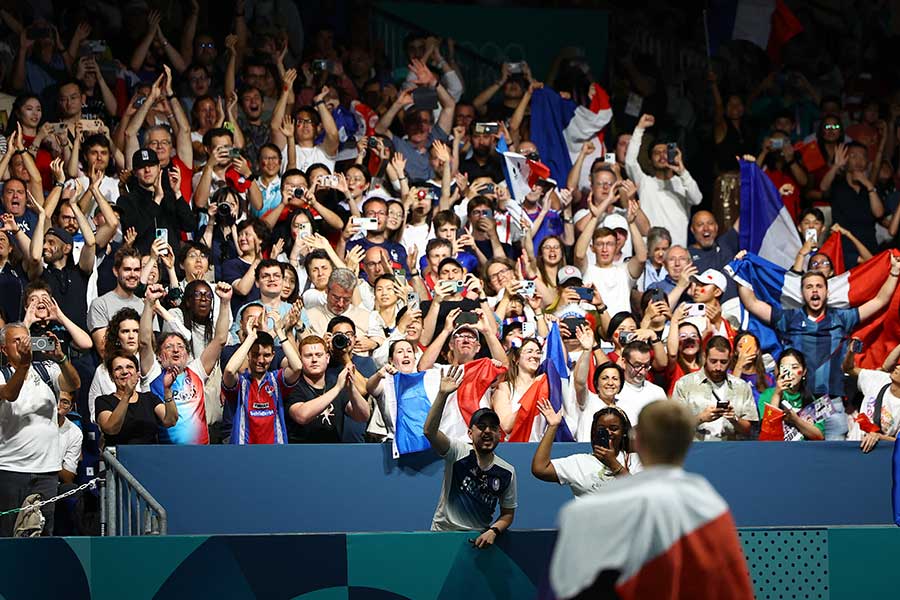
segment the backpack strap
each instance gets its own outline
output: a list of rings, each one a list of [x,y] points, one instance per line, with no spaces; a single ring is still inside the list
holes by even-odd
[[[888,383],[881,388],[876,397],[872,421],[874,425],[878,428],[879,432],[881,432],[881,415],[884,396],[892,384]]]
[[[35,361],[37,362],[32,362],[32,366],[38,374],[42,381],[53,391],[54,395],[58,395],[57,391],[53,383],[52,378],[44,363]],[[0,372],[3,376],[5,381],[8,382],[12,376],[12,368],[7,364],[0,366]]]

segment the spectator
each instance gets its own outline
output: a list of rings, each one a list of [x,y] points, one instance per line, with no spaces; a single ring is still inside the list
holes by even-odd
[[[152,149],[137,150],[132,159],[133,168],[135,173],[127,194],[120,196],[117,203],[122,211],[122,229],[126,230],[133,227],[138,235],[133,245],[143,252],[149,252],[150,246],[160,230],[164,230],[169,245],[177,251],[180,243],[180,233],[194,232],[196,225],[196,220],[188,204],[183,200],[180,182],[181,172],[177,170],[170,170],[167,177],[172,191],[166,191],[163,185],[163,174],[157,154]]]
[[[104,342],[107,328],[113,316],[123,308],[131,308],[137,311],[143,310],[143,303],[134,293],[140,281],[141,263],[141,255],[137,250],[129,246],[124,246],[115,253],[113,271],[116,277],[117,283],[116,288],[92,301],[88,311],[86,324],[95,346],[103,359],[106,346]]]
[[[510,464],[496,456],[494,451],[501,437],[500,419],[492,409],[480,409],[474,412],[468,424],[471,444],[451,440],[438,429],[447,398],[458,389],[463,377],[463,369],[456,366],[443,373],[439,391],[429,410],[424,427],[424,434],[437,454],[445,460],[445,471],[440,499],[432,522],[432,531],[474,530],[483,531],[474,542],[477,548],[489,547],[512,524],[517,506],[517,489],[515,469]],[[494,521],[493,516],[499,502],[501,515]]]
[[[373,339],[368,337],[370,331],[374,331],[372,327],[373,322],[372,313],[364,308],[353,304],[353,294],[358,280],[353,272],[345,268],[341,268],[333,271],[329,278],[326,290],[326,303],[322,306],[318,306],[307,311],[309,322],[309,333],[313,335],[325,335],[328,323],[336,316],[343,315],[364,328],[367,334],[358,338],[358,352],[369,352],[379,345],[384,336],[380,335]]]
[[[764,418],[765,406],[769,405],[783,413],[783,422],[799,431],[803,439],[812,440],[825,440],[825,424],[823,419],[818,419],[815,410],[810,417],[797,412],[816,402],[806,386],[807,369],[805,359],[801,353],[789,347],[779,358],[776,368],[778,374],[774,386],[769,388],[760,395],[758,401],[758,412],[760,420]],[[785,439],[789,439],[786,434]]]
[[[536,338],[525,338],[520,345],[509,352],[509,367],[504,379],[495,389],[491,398],[491,406],[500,419],[501,429],[505,437],[512,433],[518,417],[522,397],[531,387],[538,377],[538,369],[541,363],[542,345]],[[539,418],[535,418],[528,441],[539,441],[545,434],[545,422]]]
[[[641,471],[639,457],[630,450],[630,423],[624,411],[616,407],[605,407],[594,413],[590,430],[592,454],[574,454],[561,458],[551,459],[551,450],[556,431],[563,419],[562,410],[555,412],[548,400],[539,400],[538,408],[548,424],[547,430],[536,449],[531,468],[532,474],[540,480],[569,486],[575,498],[599,492],[616,478]]]
[[[648,257],[643,272],[636,285],[637,291],[644,292],[655,283],[665,280],[668,275],[665,264],[671,245],[671,236],[665,228],[659,227],[653,227],[648,231],[646,244]]]
[[[315,335],[309,335],[300,341],[301,376],[287,402],[289,441],[293,443],[336,443],[341,441],[346,418],[365,423],[370,415],[369,405],[360,394],[355,382],[355,367],[351,364],[341,369],[329,368],[330,357],[325,340]]]
[[[713,214],[705,210],[700,210],[691,217],[690,231],[696,241],[690,247],[692,265],[700,274],[710,268],[721,272],[728,263],[734,258],[740,247],[737,229],[733,227],[719,237],[719,226]],[[737,293],[734,282],[729,279],[721,301],[725,303],[735,297]]]
[[[646,405],[657,400],[663,400],[667,399],[665,392],[662,388],[648,381],[647,376],[653,365],[650,345],[642,341],[632,341],[624,346],[621,357],[624,373],[624,385],[617,397],[617,404],[626,414],[631,422],[636,425],[641,411]]]
[[[849,376],[857,378],[857,385],[863,396],[858,419],[870,425],[861,431],[860,447],[866,454],[876,447],[879,441],[895,442],[900,427],[900,365],[897,360],[900,355],[900,345],[890,352],[880,370],[862,369],[856,365],[856,353],[851,346],[846,358],[844,366]]]
[[[731,370],[732,375],[739,377],[750,384],[754,399],[758,402],[760,394],[772,386],[773,382],[766,370],[758,339],[754,334],[747,331],[742,331],[735,337],[733,346],[736,350],[733,359],[733,364]],[[759,417],[762,418],[762,412]]]
[[[4,433],[0,440],[0,507],[20,507],[28,495],[39,492],[45,500],[56,495],[60,466],[62,462],[59,441],[59,426],[57,420],[57,396],[60,391],[73,392],[80,387],[80,378],[53,333],[46,334],[55,344],[47,362],[34,362],[31,349],[31,338],[25,325],[19,322],[11,322],[0,328],[0,349],[10,365],[0,370],[0,402],[0,420]],[[12,537],[16,514],[0,515],[0,537]],[[51,503],[40,509],[45,518],[43,535],[52,534],[54,507]]]
[[[671,233],[674,244],[687,246],[686,232],[690,207],[699,204],[702,199],[702,195],[696,183],[684,166],[681,149],[676,147],[674,164],[667,160],[667,143],[655,141],[649,148],[651,164],[654,172],[652,176],[645,174],[638,162],[638,157],[646,129],[655,125],[654,115],[643,114],[629,141],[625,164],[629,176],[637,185],[641,192],[641,205],[649,220],[651,225],[664,227]]]
[[[578,410],[578,423],[575,435],[576,441],[584,442],[589,440],[593,430],[594,416],[599,410],[608,406],[616,406],[617,397],[622,391],[624,383],[624,373],[622,367],[615,363],[607,361],[596,366],[591,375],[589,367],[592,360],[592,351],[594,344],[593,330],[587,324],[578,326],[575,333],[582,349],[572,373],[575,384],[576,399]],[[588,376],[592,377],[592,390],[588,383]]]
[[[481,177],[487,177],[496,183],[504,180],[502,165],[502,160],[496,150],[497,142],[499,138],[499,132],[491,133],[488,130],[491,123],[475,123],[470,137],[472,157],[464,160],[459,165],[459,172],[465,174],[472,182]]]
[[[283,398],[293,390],[301,375],[301,361],[293,341],[284,329],[284,320],[276,321],[274,331],[279,338],[289,366],[272,371],[269,366],[274,356],[275,340],[268,333],[258,331],[260,325],[252,317],[248,322],[244,340],[228,361],[222,372],[222,391],[226,402],[232,405],[230,411],[236,416],[231,433],[230,444],[287,444],[287,434],[284,417]],[[239,372],[246,359],[249,371]]]
[[[349,251],[358,246],[367,251],[374,246],[382,247],[387,251],[392,263],[399,264],[401,269],[406,269],[407,261],[407,253],[402,244],[386,239],[386,223],[388,212],[388,207],[385,201],[376,197],[371,197],[362,204],[363,217],[377,220],[376,228],[367,230],[363,238],[350,240],[346,245],[346,250]],[[347,228],[354,228],[352,221]]]
[[[139,332],[140,314],[133,308],[126,307],[121,309],[114,314],[105,331],[102,347],[98,347],[98,354],[105,357],[111,356],[115,353],[121,351],[126,354],[138,356],[139,346]],[[111,374],[107,369],[106,361],[102,361],[95,371],[88,394],[88,402],[89,414],[91,422],[97,423],[95,406],[97,396],[115,393],[116,387]]]
[[[669,334],[667,341],[668,361],[667,377],[669,384],[667,390],[669,397],[673,394],[674,386],[684,375],[698,371],[704,366],[704,355],[702,339],[699,328],[691,321],[686,320],[687,307],[683,305],[674,311]]]
[[[274,110],[270,126],[272,143],[281,148],[283,164],[293,164],[302,171],[307,171],[312,164],[324,164],[333,172],[339,145],[339,132],[325,99],[330,90],[325,86],[313,99],[313,106],[300,107],[293,115],[295,127],[293,151],[295,155],[294,161],[288,158],[288,152],[292,150],[287,145],[289,141],[281,130],[287,103],[296,74],[292,68],[285,73],[283,90]],[[324,132],[324,140],[317,144],[316,140]]]
[[[154,392],[138,392],[139,369],[137,358],[126,350],[119,350],[108,356],[105,362],[106,372],[111,373],[116,389],[115,393],[98,396],[96,406],[98,423],[108,446],[135,444],[158,444],[160,428],[169,428],[175,425],[179,417],[172,386],[178,374],[176,367],[167,368],[163,376],[163,399],[159,398]]]
[[[237,248],[239,256],[229,260],[222,264],[220,276],[216,278],[230,283],[234,291],[230,309],[233,314],[243,305],[259,298],[259,289],[255,282],[258,266],[264,258],[262,250],[263,246],[268,240],[268,229],[260,220],[251,218],[243,221],[237,225]]]
[[[24,269],[13,261],[15,252],[14,243],[19,245],[20,253],[22,248],[28,248],[31,242],[10,213],[0,214],[0,260],[0,310],[11,320],[18,320],[22,314],[22,303],[24,288],[28,280]]]
[[[694,440],[703,441],[746,439],[751,435],[751,424],[760,419],[753,403],[753,396],[748,383],[728,373],[732,349],[727,337],[715,335],[707,343],[703,369],[685,375],[676,382],[673,392],[673,399],[686,406],[697,422]]]
[[[381,435],[383,440],[393,439],[396,415],[391,413],[390,408],[394,402],[389,404],[386,398],[387,394],[395,394],[393,384],[393,377],[396,373],[413,374],[417,372],[418,357],[421,353],[412,341],[404,338],[390,341],[388,352],[389,361],[381,367],[370,377],[366,381],[366,391],[375,401],[375,408],[367,432],[373,432],[373,424],[380,428],[373,433]]]
[[[59,482],[66,484],[74,483],[77,473],[78,465],[81,461],[82,453],[83,434],[81,428],[66,417],[75,408],[75,402],[70,392],[60,392],[57,409],[57,423],[59,427],[59,438],[60,452],[62,460],[59,472]]]
[[[688,294],[695,304],[703,304],[704,316],[696,317],[695,321],[703,335],[703,340],[707,340],[714,335],[720,335],[726,337],[730,343],[734,342],[736,332],[728,320],[723,317],[723,311],[721,300],[727,287],[725,274],[713,269],[708,269],[703,272],[692,276],[692,282],[688,290]]]

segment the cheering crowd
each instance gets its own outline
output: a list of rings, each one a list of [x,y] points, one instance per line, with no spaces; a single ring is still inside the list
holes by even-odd
[[[878,251],[893,244],[900,222],[895,189],[898,127],[879,119],[888,110],[876,99],[852,106],[818,91],[803,75],[799,91],[783,94],[775,70],[749,97],[721,92],[714,71],[707,78],[713,105],[714,185],[697,184],[663,105],[619,106],[580,58],[562,60],[546,83],[522,61],[501,64],[494,85],[473,91],[462,78],[452,42],[414,33],[405,40],[408,64],[391,66],[359,45],[341,46],[327,26],[304,39],[298,14],[276,15],[235,2],[229,31],[203,31],[197,0],[164,15],[138,1],[103,19],[75,7],[63,14],[0,14],[13,55],[0,72],[8,118],[0,143],[3,212],[0,216],[0,350],[0,510],[85,477],[85,462],[104,445],[390,442],[398,454],[434,446],[456,460],[475,431],[494,432],[498,440],[539,442],[531,471],[540,479],[571,485],[575,495],[595,492],[611,480],[641,469],[628,437],[645,405],[668,398],[688,408],[697,440],[856,440],[864,452],[895,437],[900,424],[900,348],[862,363],[857,327],[889,310],[900,271],[900,257]],[[741,250],[740,170],[764,172],[794,222],[797,253],[783,269],[797,291],[796,306],[772,304],[735,271],[754,257]],[[832,297],[840,269],[835,251],[846,266],[882,264],[881,288],[843,305]],[[568,461],[549,460],[552,443],[590,441],[593,452]],[[425,414],[438,396],[444,412],[426,423]],[[0,536],[13,529],[3,516]],[[762,96],[772,101],[751,113]]]

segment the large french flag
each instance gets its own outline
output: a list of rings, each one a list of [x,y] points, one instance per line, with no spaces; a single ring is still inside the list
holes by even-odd
[[[800,276],[748,252],[744,260],[731,262],[726,268],[736,282],[751,287],[759,299],[773,305],[779,305],[785,308],[799,308],[802,304]],[[828,283],[828,306],[836,308],[858,307],[875,296],[889,276],[890,268],[890,251],[884,251],[871,259],[839,275],[833,276]],[[852,333],[863,341],[863,352],[857,357],[857,364],[864,368],[879,368],[884,358],[900,341],[900,292],[895,292],[889,304]],[[772,330],[751,316],[746,315],[745,326],[760,337],[761,345],[767,352],[777,352],[780,347],[773,348],[769,342],[776,337]]]
[[[769,177],[753,162],[740,160],[741,177],[740,188],[740,243],[742,248],[782,267],[789,268],[793,263],[797,252],[801,245],[796,227],[778,191]]]
[[[713,0],[710,7],[708,29],[709,29],[710,53],[714,55],[722,44],[730,40],[747,40],[765,50],[772,61],[776,63],[780,62],[783,48],[788,41],[803,31],[803,26],[794,14],[782,0]]]
[[[441,369],[436,367],[426,371],[410,374],[398,373],[384,382],[385,402],[388,412],[394,419],[393,457],[397,459],[400,455],[427,450],[430,445],[423,432],[424,423],[429,410],[440,389]],[[463,379],[458,389],[447,399],[441,419],[440,430],[452,440],[468,441],[468,423],[477,408],[490,406],[489,395],[490,386],[497,377],[506,371],[505,367],[496,367],[488,357],[465,363]]]
[[[731,513],[725,501],[702,476],[687,473],[678,467],[649,467],[637,474],[617,480],[600,494],[571,501],[560,510],[559,533],[550,567],[550,583],[557,598],[594,597],[616,597],[626,600],[638,599],[749,600],[754,597],[748,570]]]

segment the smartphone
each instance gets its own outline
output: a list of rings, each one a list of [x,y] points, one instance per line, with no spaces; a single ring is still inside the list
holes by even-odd
[[[615,153],[605,153],[604,162],[609,163],[615,163],[617,162],[616,155]]]
[[[784,145],[784,138],[779,137],[771,139],[771,149],[776,150],[781,150]]]
[[[673,166],[676,162],[677,152],[678,148],[677,143],[671,142],[666,144],[667,154],[667,163]]]
[[[635,339],[636,335],[635,332],[629,331],[624,331],[619,333],[619,338],[618,338],[620,346],[625,346]]]
[[[572,289],[578,294],[580,299],[588,302],[592,301],[594,295],[594,291],[592,288],[584,287],[576,287]]]
[[[407,298],[406,303],[408,308],[419,308],[419,298],[417,293],[413,291],[407,292]]]
[[[509,62],[506,63],[509,74],[520,74],[524,72],[524,62]]]
[[[660,288],[655,288],[651,290],[650,299],[650,303],[661,302],[666,302],[668,305],[668,299],[664,291]]]
[[[738,344],[738,348],[739,352],[744,352],[748,354],[758,354],[758,345],[753,337],[748,335],[741,338],[740,342]]]
[[[322,59],[312,60],[312,68],[314,72],[330,72],[330,61]]]
[[[788,367],[784,367],[780,369],[780,379],[787,379],[791,378],[791,371]]]
[[[156,228],[155,233],[155,239],[162,239],[168,241],[168,232],[166,228]],[[160,253],[162,255],[168,255],[168,249],[164,248]]]
[[[412,93],[413,107],[416,110],[427,110],[432,111],[438,108],[439,102],[436,89],[429,86],[425,86],[415,88]]]
[[[309,223],[300,223],[298,227],[298,238],[302,239],[311,235],[312,235],[312,225]]]
[[[401,283],[406,281],[406,271],[401,268],[399,269],[393,269],[393,274],[396,279]]]
[[[146,96],[142,95],[138,96],[137,96],[134,102],[134,107],[136,108],[140,108],[146,102],[147,98]]]
[[[687,311],[686,316],[689,318],[706,317],[706,308],[704,303],[686,303]]]
[[[499,131],[499,123],[495,122],[482,122],[475,124],[474,133],[477,134],[497,134]]]
[[[454,322],[454,325],[457,326],[464,324],[474,324],[478,322],[479,318],[478,314],[470,311],[460,313]]]
[[[483,194],[491,194],[495,193],[495,186],[493,183],[489,183],[484,186],[481,192]],[[485,211],[489,213],[492,211]]]
[[[373,231],[377,230],[378,226],[377,218],[367,217],[352,217],[352,223],[360,226],[361,231]]]
[[[850,351],[856,354],[860,353],[863,349],[863,345],[862,340],[856,339],[851,339],[849,346]]]
[[[728,400],[723,400],[721,399],[717,401],[716,408],[726,410],[730,407],[730,404]]]
[[[782,400],[780,404],[780,405],[785,412],[791,412],[794,410],[792,405],[785,400]]]
[[[97,132],[101,131],[103,126],[103,122],[98,119],[81,119],[80,122],[83,132]]]
[[[812,240],[813,244],[818,242],[817,237],[817,231],[811,228],[805,230],[804,235],[806,241]]]
[[[591,442],[592,446],[599,446],[608,449],[610,445],[610,437],[609,432],[605,427],[600,427],[592,434],[592,438]]]
[[[521,329],[523,338],[529,338],[535,336],[536,328],[534,322],[527,321],[522,323],[522,327]]]
[[[241,157],[241,149],[236,147],[230,147],[229,150],[228,156],[232,159]]]
[[[568,317],[561,320],[567,327],[570,333],[569,338],[575,338],[575,333],[578,327],[586,323],[586,319],[582,317]]]
[[[530,298],[534,297],[536,290],[536,282],[533,280],[524,280],[520,282],[521,288],[519,292],[523,297]]]
[[[492,209],[484,209],[482,212],[482,218],[493,219],[494,215]]]

